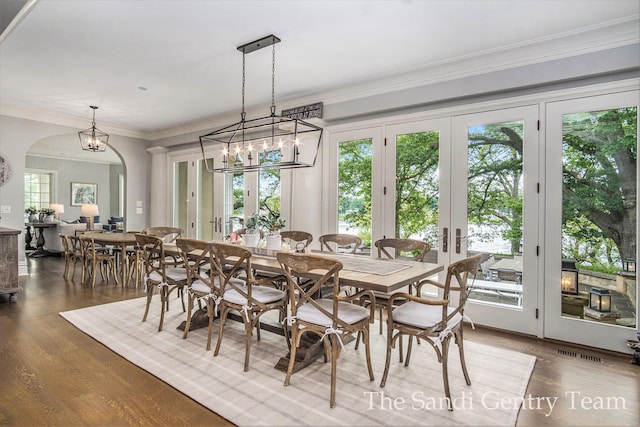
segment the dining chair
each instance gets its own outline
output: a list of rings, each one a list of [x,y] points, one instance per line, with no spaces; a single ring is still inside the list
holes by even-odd
[[[385,367],[380,387],[385,386],[390,366],[391,353],[396,341],[404,335],[418,337],[432,346],[442,367],[443,382],[449,410],[453,410],[448,379],[448,355],[450,340],[454,337],[459,349],[459,354],[464,377],[467,385],[471,385],[464,356],[463,338],[464,310],[469,291],[469,276],[475,277],[483,255],[480,254],[449,264],[444,284],[428,279],[421,281],[417,288],[416,295],[405,293],[396,293],[391,296],[387,305],[387,346]],[[442,289],[442,296],[438,298],[421,298],[421,289],[424,284],[430,284]],[[409,365],[412,347],[411,339],[408,344],[405,367]],[[405,299],[406,302],[396,307],[394,302],[398,299]],[[456,297],[453,293],[457,294],[457,302],[452,304]]]
[[[180,228],[176,227],[160,226],[155,227],[148,227],[143,230],[141,234],[146,234],[158,237],[162,239],[164,243],[174,243],[177,239],[181,237],[184,231]]]
[[[208,320],[208,335],[206,347],[207,352],[211,347],[211,339],[214,319],[216,315],[221,296],[221,291],[219,283],[219,277],[213,273],[215,271],[214,262],[214,257],[210,251],[208,242],[202,240],[178,238],[176,244],[183,262],[187,271],[187,293],[188,295],[187,316],[183,334],[183,338],[186,338],[190,329],[194,305],[197,299],[200,309],[203,299],[206,305]]]
[[[373,304],[368,308],[352,303],[365,298],[374,299],[373,292],[366,290],[352,296],[340,296],[339,273],[343,266],[341,262],[333,258],[312,254],[287,253],[281,252],[276,255],[287,279],[291,312],[284,325],[287,331],[289,327],[287,323],[291,323],[291,343],[288,367],[284,385],[289,385],[295,366],[297,348],[304,333],[309,332],[319,336],[325,351],[325,363],[329,355],[331,360],[331,376],[330,407],[336,407],[336,397],[337,361],[345,339],[355,333],[362,332],[366,351],[366,359],[370,380],[375,380],[371,362],[369,335],[369,326],[374,316]],[[315,270],[326,271],[313,285],[310,289],[305,289],[298,284],[297,278]],[[313,297],[321,287],[330,285],[333,289],[332,298],[314,299]]]
[[[326,234],[319,237],[320,246],[322,251],[335,252],[340,252],[340,248],[346,248],[347,253],[355,254],[362,243],[362,240],[357,236],[349,234]]]
[[[144,260],[144,281],[147,298],[144,315],[142,321],[146,321],[153,294],[158,287],[161,300],[161,310],[158,331],[162,331],[165,311],[169,311],[169,297],[172,291],[176,289],[182,290],[188,284],[187,269],[182,265],[175,265],[167,263],[164,248],[163,240],[159,237],[149,234],[138,233],[136,235],[136,243],[141,249]],[[183,294],[184,293],[180,293],[183,311],[186,311]]]
[[[423,262],[425,256],[431,249],[430,245],[424,241],[412,239],[400,238],[384,238],[376,241],[374,245],[377,249],[377,257],[380,258],[394,259],[399,257],[406,256],[410,259],[417,262]],[[379,322],[380,334],[382,334],[383,328],[383,310],[386,306],[390,298],[391,294],[382,292],[374,292],[376,305],[379,310]],[[407,290],[409,294],[413,293],[412,288],[418,284],[416,283],[408,286]],[[402,303],[402,300],[396,300],[396,304]]]
[[[81,235],[79,239],[83,263],[83,267],[82,282],[91,277],[91,286],[95,287],[95,281],[98,270],[99,270],[102,278],[109,280],[109,276],[113,276],[116,284],[119,284],[117,272],[115,256],[103,250],[104,248],[97,245],[93,238],[87,236]]]
[[[257,340],[260,340],[260,317],[269,310],[279,310],[282,319],[287,314],[287,300],[285,291],[262,285],[270,283],[270,280],[258,280],[253,277],[253,271],[251,265],[251,252],[240,246],[222,243],[212,242],[209,245],[209,250],[214,257],[214,269],[211,273],[219,277],[222,296],[220,303],[220,321],[219,332],[214,356],[218,355],[222,341],[224,328],[230,310],[238,311],[244,324],[246,345],[245,349],[244,372],[248,371],[250,356],[252,329],[256,327]]]
[[[79,263],[81,270],[81,277],[84,273],[82,271],[84,263],[82,249],[79,237],[75,235],[65,235],[68,241],[69,249],[72,255],[73,269],[70,278],[73,280],[75,276],[76,264]]]
[[[296,250],[298,243],[304,244],[304,248],[308,248],[313,240],[313,234],[303,231],[281,231],[280,233],[283,243],[287,243],[292,250]]]
[[[63,253],[65,261],[65,268],[62,276],[66,279],[69,278],[69,274],[71,273],[71,268],[72,264],[75,272],[75,266],[78,261],[82,262],[80,254],[79,247],[77,253],[69,240],[69,236],[63,234],[59,234],[63,249]]]

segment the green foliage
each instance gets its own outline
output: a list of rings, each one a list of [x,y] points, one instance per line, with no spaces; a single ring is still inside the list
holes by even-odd
[[[30,206],[25,209],[25,213],[30,215],[32,214],[36,214],[38,212],[36,208],[34,206]]]

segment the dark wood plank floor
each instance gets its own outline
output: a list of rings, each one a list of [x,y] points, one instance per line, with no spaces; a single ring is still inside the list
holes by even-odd
[[[17,296],[17,303],[9,303],[7,296],[0,296],[0,425],[30,426],[35,425],[87,425],[91,426],[158,425],[232,425],[225,420],[114,353],[76,329],[57,314],[62,311],[143,296],[143,290],[117,287],[112,284],[97,283],[94,289],[81,284],[77,273],[75,282],[62,279],[64,262],[58,257],[29,259],[30,276],[19,279],[25,291]],[[615,425],[640,425],[640,366],[630,365],[630,356],[597,351],[496,331],[479,328],[466,334],[467,339],[535,355],[537,363],[527,391],[525,404],[519,415],[518,426]],[[559,398],[552,412],[542,400],[538,410],[537,397]]]

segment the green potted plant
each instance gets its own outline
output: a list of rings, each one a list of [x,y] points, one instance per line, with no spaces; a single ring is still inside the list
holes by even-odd
[[[268,249],[280,250],[282,246],[281,238],[279,231],[286,226],[285,219],[281,218],[280,213],[271,209],[265,205],[266,212],[268,213],[260,215],[260,223],[267,232],[266,237],[266,245]]]
[[[247,219],[246,224],[246,232],[244,236],[245,245],[249,247],[257,247],[261,236],[260,232],[261,222],[261,216],[257,213]]]

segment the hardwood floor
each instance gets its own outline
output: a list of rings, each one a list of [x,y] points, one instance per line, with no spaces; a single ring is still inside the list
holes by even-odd
[[[94,289],[80,283],[77,271],[75,282],[62,279],[64,263],[59,257],[29,259],[30,276],[19,278],[25,292],[18,294],[16,303],[9,303],[7,296],[0,296],[0,425],[30,426],[35,425],[114,425],[233,425],[109,350],[72,326],[57,314],[63,311],[143,296],[143,290],[118,287],[97,281]],[[640,366],[630,364],[630,356],[610,353],[491,330],[478,328],[465,330],[466,339],[535,355],[537,361],[518,420],[518,426],[616,425],[640,425]],[[546,401],[538,398],[557,398],[557,402],[551,412]]]

